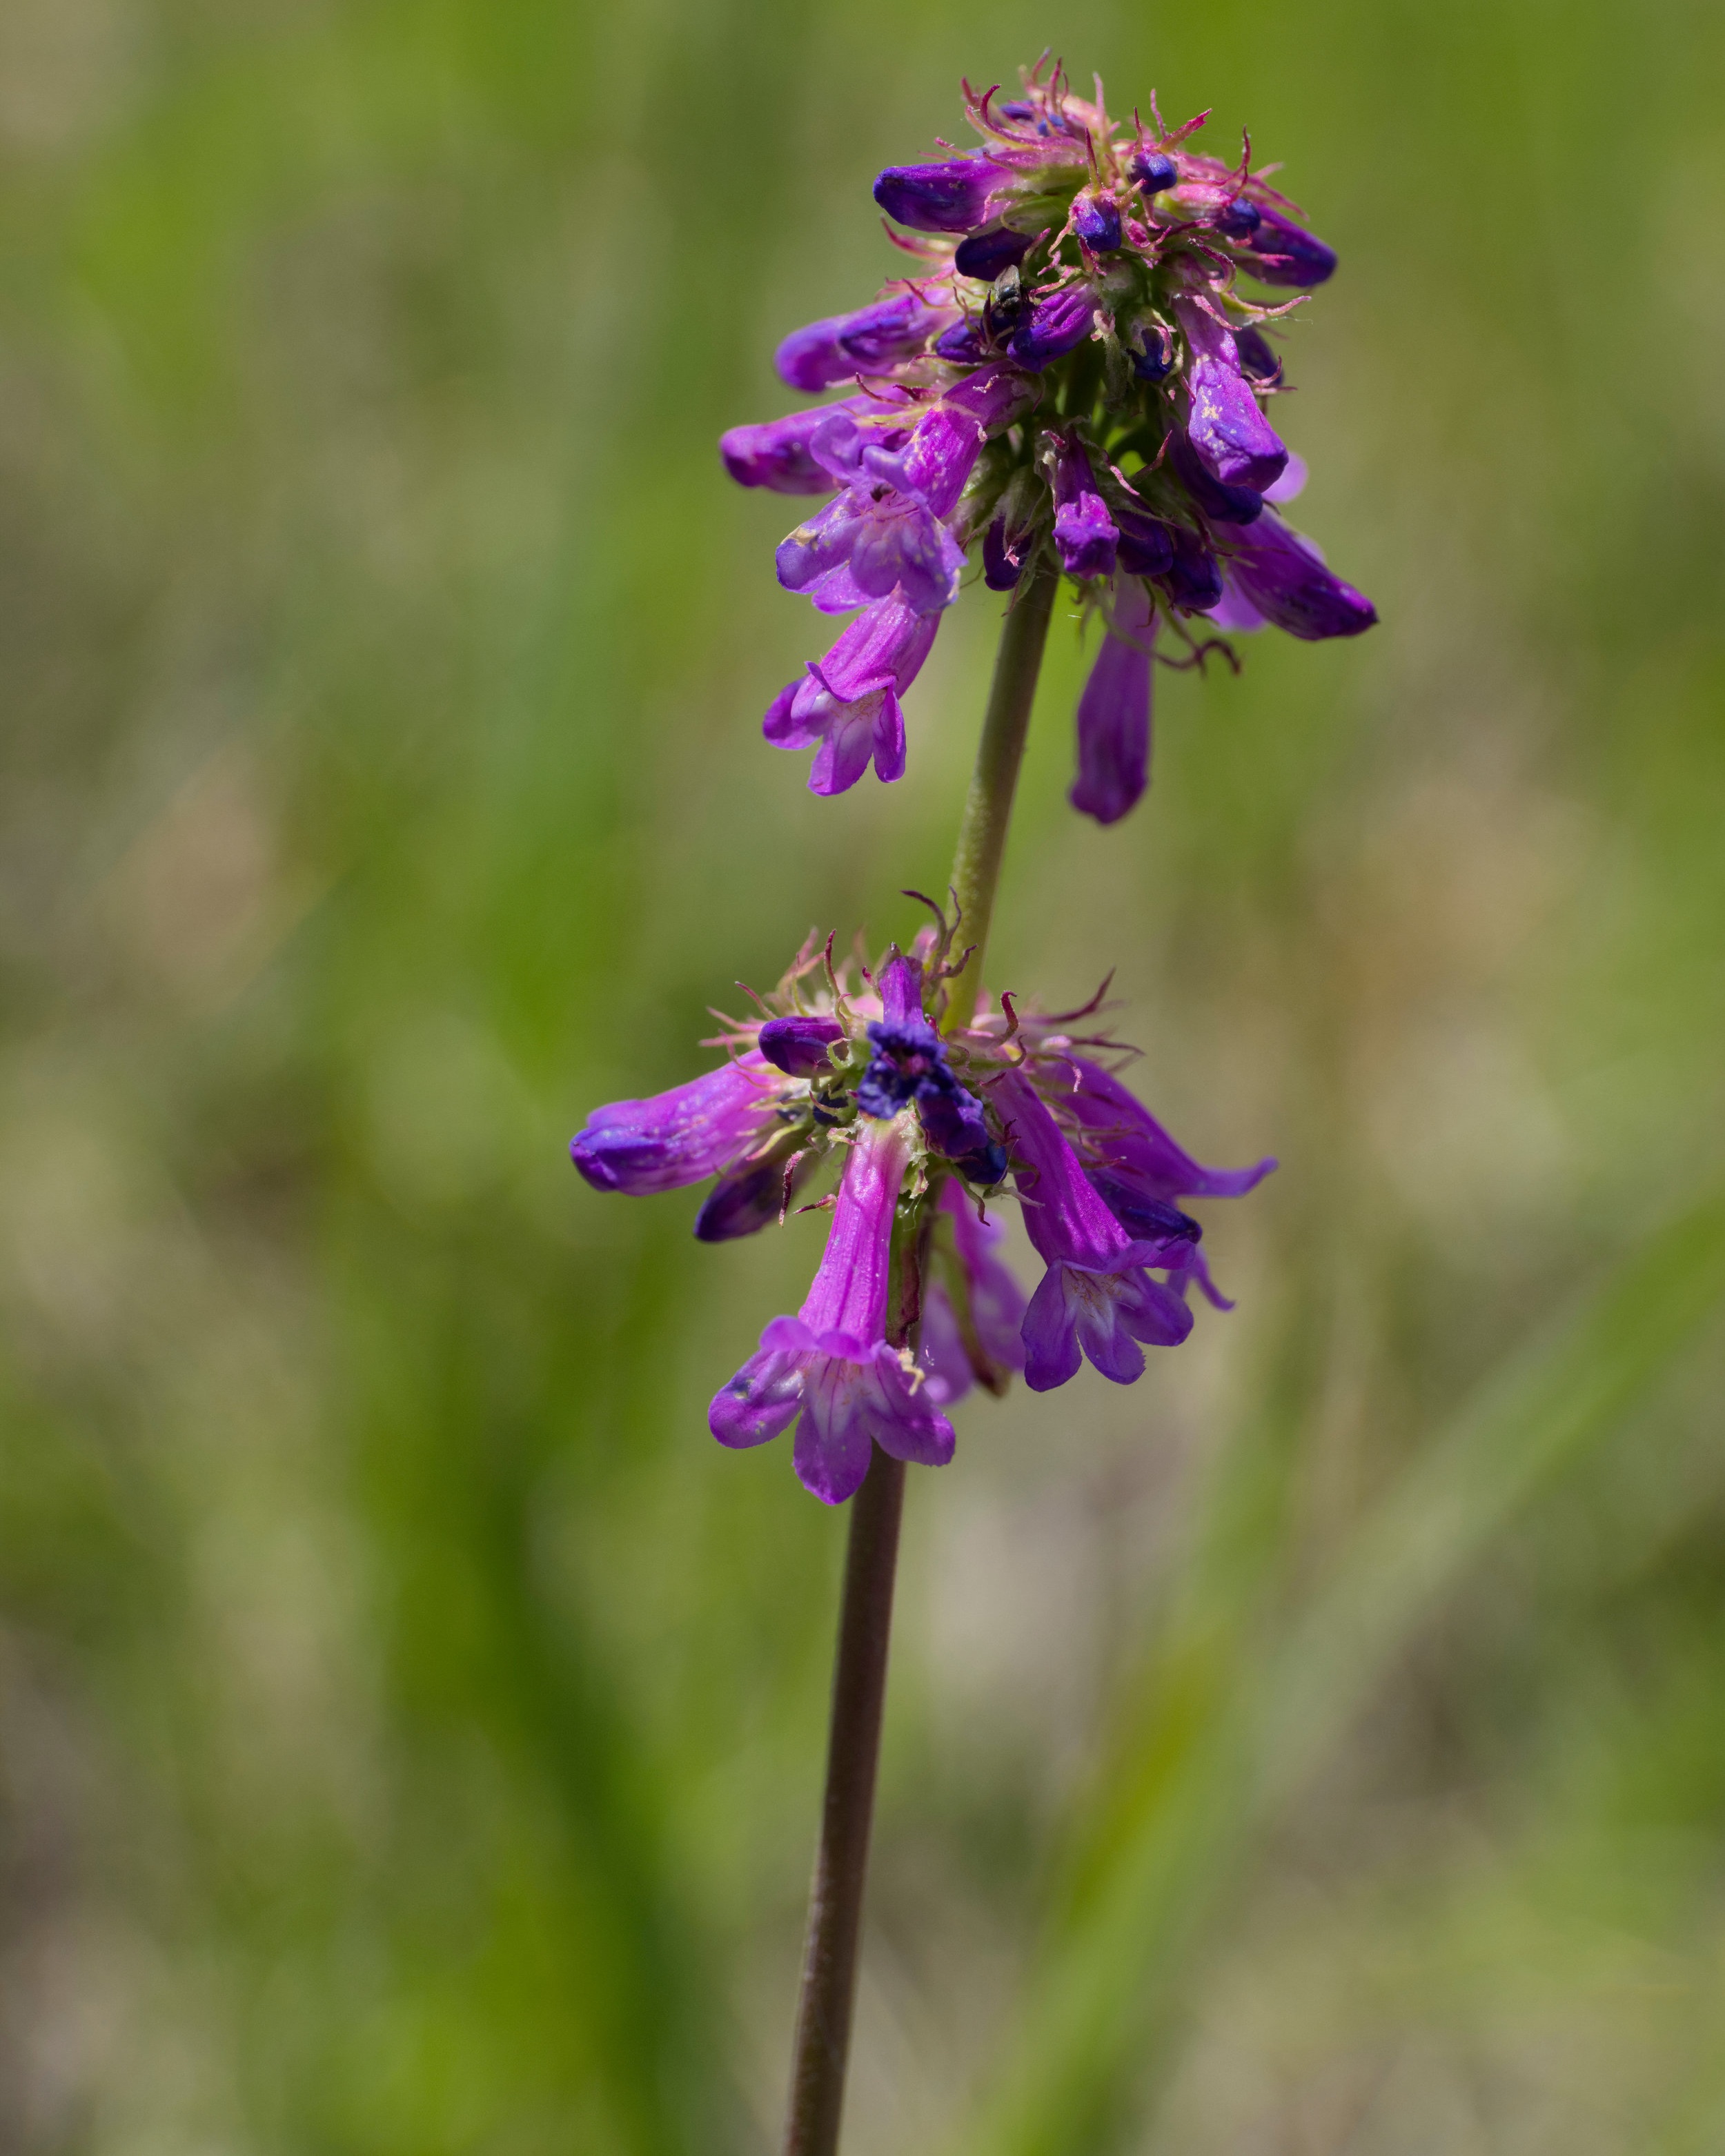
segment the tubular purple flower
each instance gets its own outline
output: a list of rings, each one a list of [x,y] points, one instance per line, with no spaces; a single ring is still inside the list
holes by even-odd
[[[688,1186],[731,1166],[757,1142],[783,1091],[783,1080],[758,1054],[748,1053],[693,1081],[656,1096],[614,1102],[594,1110],[569,1146],[572,1159],[583,1177],[595,1189],[634,1195],[655,1194]]]
[[[878,777],[887,783],[901,777],[905,766],[905,736],[899,696],[916,678],[934,641],[939,619],[890,598],[871,606],[844,629],[823,662],[809,664],[805,680],[788,685],[766,713],[762,732],[773,745],[789,751],[814,747],[817,749],[809,782],[810,790],[827,797],[849,789],[873,762]]]
[[[773,421],[742,425],[730,429],[720,438],[721,454],[730,476],[740,485],[788,494],[822,494],[830,492],[839,484],[814,455],[809,444],[816,430],[837,414],[849,414],[868,405],[871,400],[858,398],[809,408]]]
[[[981,157],[963,157],[944,162],[884,169],[875,181],[873,193],[877,204],[892,218],[918,231],[964,234],[985,221],[992,197],[1011,177],[1006,170]]]
[[[1048,1268],[1029,1304],[1021,1332],[1026,1352],[1025,1383],[1034,1391],[1051,1390],[1075,1376],[1084,1357],[1113,1383],[1133,1383],[1145,1367],[1140,1343],[1176,1345],[1191,1331],[1191,1314],[1177,1292],[1149,1277],[1145,1265],[1167,1263],[1162,1243],[1131,1239],[1086,1178],[1078,1158],[1027,1078],[1016,1070],[1002,1077],[995,1089],[995,1105],[1012,1127],[1014,1174],[1028,1235]]]
[[[1078,777],[1068,796],[1073,807],[1106,826],[1117,821],[1136,804],[1147,783],[1152,715],[1151,672],[1156,615],[1140,579],[1123,574],[1116,579],[1112,616],[1106,638],[1081,697],[1076,715]]]
[[[978,1382],[996,1394],[1004,1389],[1007,1373],[1023,1369],[1024,1356],[1021,1330],[1027,1301],[1016,1281],[997,1254],[1006,1231],[998,1219],[983,1219],[957,1183],[949,1181],[942,1191],[938,1209],[950,1221],[952,1250],[950,1260],[937,1263],[937,1277],[923,1295],[919,1362],[927,1374],[927,1392],[936,1405],[948,1407]]]
[[[1086,287],[1066,287],[1032,303],[1010,338],[1009,348],[1012,357],[1024,368],[1036,372],[1076,348],[1089,336],[1095,311],[1095,299]]]
[[[1223,582],[1220,570],[1214,553],[1198,536],[1182,525],[1166,526],[1173,551],[1171,564],[1158,581],[1176,606],[1183,611],[1204,613],[1215,606],[1223,596]]]
[[[872,1441],[896,1458],[943,1466],[953,1454],[952,1430],[885,1337],[894,1210],[912,1149],[906,1118],[887,1123],[860,1122],[850,1147],[820,1267],[797,1317],[777,1317],[762,1332],[760,1348],[711,1402],[709,1426],[719,1442],[738,1449],[768,1441],[800,1416],[793,1447],[793,1467],[805,1487],[828,1504],[840,1504],[855,1493],[867,1473]]]
[[[860,310],[814,322],[792,333],[777,347],[774,367],[788,387],[812,393],[865,373],[881,371],[920,352],[930,338],[954,318],[956,306],[932,306],[913,292],[901,291]]]
[[[774,557],[779,581],[786,588],[807,594],[821,612],[841,612],[899,593],[915,612],[937,613],[956,598],[964,553],[938,518],[924,504],[878,484],[852,487],[788,536]]]
[[[1232,332],[1201,301],[1182,297],[1174,305],[1191,354],[1189,378],[1191,402],[1189,429],[1194,448],[1214,476],[1230,486],[1247,487],[1261,493],[1279,476],[1287,460],[1286,449],[1265,418],[1240,366]]]
[[[1177,427],[1169,431],[1166,463],[1186,489],[1197,507],[1209,519],[1241,526],[1252,521],[1260,515],[1264,500],[1262,494],[1249,488],[1229,485],[1214,477],[1198,454],[1185,430]]]
[[[954,254],[954,265],[959,275],[990,284],[1005,270],[1020,262],[1034,243],[1034,235],[1017,232],[1004,225],[973,233],[961,242]]]
[[[1326,282],[1338,264],[1336,251],[1276,209],[1260,206],[1259,222],[1248,243],[1246,256],[1241,265],[1266,285],[1308,289]]]
[[[1113,512],[1120,536],[1117,560],[1118,568],[1137,577],[1161,578],[1170,569],[1174,557],[1173,542],[1168,526],[1153,516],[1118,508]]]
[[[1185,1197],[1237,1197],[1251,1190],[1277,1167],[1275,1158],[1266,1158],[1249,1168],[1230,1170],[1205,1168],[1180,1147],[1115,1074],[1088,1058],[1069,1053],[1061,1059],[1070,1076],[1062,1086],[1060,1102],[1082,1126],[1086,1152],[1102,1167],[1142,1197],[1170,1202]]]
[[[1060,438],[1054,465],[1053,490],[1055,509],[1053,536],[1065,572],[1080,580],[1109,576],[1113,572],[1118,542],[1118,530],[1096,486],[1089,457],[1076,434]]]
[[[1247,531],[1241,532],[1227,563],[1229,583],[1265,619],[1304,641],[1359,634],[1378,620],[1374,606],[1363,594],[1332,574],[1310,542],[1268,511]]]
[[[827,1050],[844,1036],[844,1028],[835,1018],[815,1014],[800,1014],[769,1019],[761,1025],[757,1037],[758,1051],[777,1069],[795,1078],[805,1079],[831,1069]]]

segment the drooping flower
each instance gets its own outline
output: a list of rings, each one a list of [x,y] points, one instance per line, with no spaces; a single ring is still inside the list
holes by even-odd
[[[866,1474],[874,1443],[894,1457],[928,1465],[945,1465],[954,1450],[952,1425],[927,1393],[910,1356],[888,1344],[886,1332],[893,1217],[912,1150],[907,1117],[887,1122],[862,1122],[851,1143],[820,1267],[797,1317],[777,1317],[762,1331],[759,1349],[714,1398],[709,1414],[711,1433],[721,1443],[737,1449],[766,1442],[798,1421],[792,1460],[803,1486],[830,1505],[852,1496]]]
[[[1304,641],[1357,635],[1376,623],[1377,613],[1369,599],[1329,571],[1311,542],[1268,511],[1248,529],[1239,531],[1225,563],[1228,582],[1265,620]]]
[[[1123,574],[1116,579],[1112,611],[1105,639],[1079,701],[1076,721],[1078,774],[1069,797],[1074,807],[1106,825],[1116,822],[1135,805],[1147,783],[1152,716],[1152,654],[1157,619],[1142,580]]]
[[[1250,382],[1240,365],[1232,333],[1209,304],[1197,298],[1176,299],[1175,310],[1192,355],[1189,379],[1190,413],[1187,429],[1194,448],[1212,475],[1225,485],[1262,491],[1277,479],[1287,460],[1287,451],[1260,410]]]
[[[1178,1292],[1151,1277],[1147,1266],[1184,1265],[1183,1238],[1136,1238],[1127,1234],[1088,1180],[1070,1142],[1026,1076],[1009,1070],[996,1085],[996,1105],[1011,1124],[1014,1173],[1029,1238],[1047,1269],[1031,1297],[1021,1329],[1026,1352],[1025,1382],[1034,1391],[1050,1390],[1070,1380],[1086,1358],[1105,1376],[1120,1384],[1134,1382],[1145,1368],[1141,1344],[1177,1345],[1191,1332],[1191,1312]]]
[[[757,1053],[743,1055],[688,1083],[647,1098],[617,1101],[595,1110],[570,1145],[571,1158],[586,1181],[596,1189],[637,1195],[669,1191],[700,1182],[729,1167],[759,1141],[778,1102],[781,1078]]]
[[[766,739],[786,750],[816,749],[809,781],[810,790],[824,797],[845,791],[860,779],[872,762],[880,780],[891,782],[902,776],[906,760],[904,722],[899,698],[915,679],[934,642],[939,616],[917,610],[895,597],[877,601],[843,630],[823,662],[809,662],[804,680],[788,685],[768,709],[762,723]]]

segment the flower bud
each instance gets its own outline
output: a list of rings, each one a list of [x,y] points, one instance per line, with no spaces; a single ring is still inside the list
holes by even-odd
[[[1177,184],[1179,174],[1174,161],[1164,152],[1142,148],[1133,153],[1128,167],[1132,178],[1147,198]]]
[[[981,157],[961,157],[941,162],[886,169],[878,175],[873,190],[875,201],[889,216],[916,230],[942,233],[968,233],[984,220],[990,197],[1010,176],[1001,167]]]
[[[991,284],[1005,270],[1019,264],[1034,243],[1034,236],[1020,233],[1002,225],[972,234],[960,243],[954,257],[954,265],[960,275]]]
[[[1273,208],[1261,210],[1259,224],[1250,239],[1248,259],[1241,264],[1266,285],[1308,289],[1327,281],[1337,266],[1337,256],[1326,244]]]
[[[1242,372],[1261,390],[1278,387],[1282,380],[1283,367],[1282,359],[1260,330],[1250,325],[1235,329],[1234,333],[1237,356]]]
[[[776,370],[789,388],[814,393],[865,372],[886,368],[922,350],[931,335],[951,320],[952,310],[929,305],[911,292],[901,292],[852,313],[816,321],[794,332],[783,341],[773,356]]]
[[[1224,588],[1219,565],[1211,550],[1194,533],[1183,526],[1167,526],[1173,548],[1173,562],[1160,580],[1171,599],[1183,612],[1206,612],[1219,602]]]
[[[757,1043],[760,1052],[776,1068],[795,1078],[808,1078],[830,1069],[827,1050],[844,1037],[844,1029],[834,1017],[816,1014],[795,1014],[768,1020],[760,1029]]]
[[[1110,197],[1086,189],[1076,198],[1071,212],[1073,228],[1082,244],[1092,253],[1111,252],[1121,246],[1122,224],[1119,207]]]
[[[1261,220],[1261,213],[1256,205],[1244,198],[1237,198],[1220,206],[1214,220],[1216,229],[1230,239],[1245,240],[1257,230]]]

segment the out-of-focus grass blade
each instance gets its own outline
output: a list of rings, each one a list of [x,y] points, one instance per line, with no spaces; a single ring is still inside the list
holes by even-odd
[[[1325,1757],[1425,1615],[1520,1508],[1607,1435],[1665,1375],[1725,1298],[1725,1200],[1715,1198],[1656,1234],[1579,1312],[1510,1358],[1368,1516],[1327,1581],[1271,1650],[1246,1625],[1198,1625],[1158,1656],[1152,1677],[1125,1706],[1130,1732],[1076,1840],[1073,1892],[1029,1986],[1010,2062],[966,2145],[983,2156],[1090,2156],[1116,2145],[1178,2018],[1178,1981],[1231,1882],[1249,1862],[1255,1832]]]

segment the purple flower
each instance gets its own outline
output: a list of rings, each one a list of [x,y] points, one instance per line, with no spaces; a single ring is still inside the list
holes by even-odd
[[[955,599],[965,556],[939,518],[922,503],[878,482],[851,487],[787,536],[776,552],[776,569],[782,586],[807,594],[821,612],[841,612],[899,593],[916,613],[935,614]]]
[[[1178,172],[1173,160],[1163,152],[1141,147],[1132,155],[1128,169],[1134,182],[1147,197],[1176,185],[1178,180]]]
[[[1122,223],[1119,205],[1110,197],[1086,188],[1076,197],[1071,211],[1072,227],[1081,244],[1092,254],[1113,251],[1121,246]]]
[[[1267,621],[1303,640],[1357,635],[1377,622],[1376,608],[1364,595],[1332,574],[1309,541],[1268,511],[1240,538],[1228,561],[1229,583]]]
[[[593,1110],[583,1130],[570,1142],[571,1158],[586,1181],[596,1189],[646,1195],[688,1186],[732,1165],[758,1141],[783,1089],[782,1078],[752,1052],[680,1086],[655,1096],[614,1102]]]
[[[1188,427],[1194,449],[1214,477],[1231,486],[1249,487],[1260,493],[1276,480],[1286,463],[1287,452],[1260,411],[1239,363],[1232,333],[1202,302],[1183,298],[1174,304],[1191,355],[1189,383],[1192,407]]]
[[[1007,269],[1020,262],[1034,244],[1035,235],[1020,233],[1003,225],[973,233],[961,242],[954,255],[954,265],[960,275],[990,284]]]
[[[1008,1373],[1023,1368],[1024,1356],[1021,1332],[1026,1301],[1016,1281],[996,1254],[1006,1232],[998,1219],[985,1219],[957,1183],[947,1181],[941,1194],[938,1209],[950,1224],[951,1250],[937,1246],[932,1280],[922,1291],[919,1363],[927,1374],[926,1390],[933,1404],[947,1408],[978,1383],[997,1394],[1005,1390]]]
[[[1258,229],[1262,215],[1257,206],[1245,198],[1237,197],[1221,205],[1214,217],[1215,228],[1227,238],[1236,240],[1245,240]]]
[[[1140,579],[1123,575],[1116,581],[1113,615],[1106,639],[1082,693],[1077,710],[1078,777],[1069,795],[1072,806],[1106,825],[1118,820],[1135,805],[1147,785],[1150,751],[1152,646],[1155,632],[1155,613]]]
[[[1082,1127],[1085,1147],[1093,1162],[1140,1198],[1170,1202],[1184,1197],[1240,1197],[1256,1187],[1278,1164],[1270,1157],[1245,1169],[1230,1170],[1206,1168],[1179,1146],[1117,1076],[1089,1058],[1069,1053],[1060,1059],[1066,1073],[1060,1096],[1061,1106]]]
[[[1118,568],[1137,577],[1161,578],[1171,568],[1174,557],[1174,547],[1169,527],[1160,520],[1148,515],[1118,508],[1113,512],[1120,535],[1117,557]]]
[[[991,197],[1011,176],[1003,168],[980,157],[968,157],[925,165],[887,168],[878,175],[872,191],[877,204],[899,223],[921,231],[965,234],[984,221]]]
[[[806,1079],[832,1069],[826,1051],[844,1036],[844,1028],[834,1017],[799,1014],[769,1019],[761,1026],[757,1037],[758,1051],[776,1068],[798,1079]]]
[[[812,323],[792,333],[778,347],[773,362],[781,378],[791,388],[813,393],[863,373],[880,372],[920,352],[932,336],[952,320],[955,307],[931,305],[912,291],[901,291],[862,309]]]
[[[1178,478],[1199,509],[1209,519],[1245,526],[1258,517],[1263,507],[1263,494],[1249,488],[1229,485],[1214,477],[1195,450],[1184,429],[1173,428],[1168,439],[1167,464]]]
[[[1111,575],[1119,538],[1117,526],[1095,485],[1091,466],[1084,448],[1076,435],[1060,437],[1052,478],[1055,511],[1053,534],[1065,572],[1080,580]]]
[[[1183,525],[1165,526],[1173,549],[1171,565],[1158,580],[1176,606],[1183,611],[1204,613],[1214,607],[1223,597],[1223,579],[1216,557],[1206,544]]]
[[[906,742],[899,696],[912,683],[934,642],[938,618],[890,598],[872,605],[844,629],[823,662],[809,663],[804,680],[787,685],[765,715],[762,733],[773,745],[788,750],[817,747],[809,781],[810,789],[825,797],[845,791],[859,780],[872,760],[879,778],[888,783],[903,775]]]
[[[755,1233],[777,1219],[788,1200],[819,1163],[811,1151],[790,1160],[783,1154],[742,1165],[722,1175],[698,1211],[693,1229],[696,1239],[711,1243],[738,1239]]]
[[[1129,1383],[1141,1375],[1145,1363],[1139,1342],[1173,1346],[1186,1338],[1192,1316],[1178,1293],[1149,1277],[1146,1265],[1168,1264],[1164,1243],[1130,1237],[1086,1178],[1076,1154],[1024,1075],[1014,1070],[999,1081],[995,1102],[1012,1127],[1014,1170],[1028,1235],[1048,1269],[1029,1303],[1021,1332],[1026,1350],[1025,1381],[1033,1390],[1049,1391],[1074,1377],[1083,1357],[1115,1383]]]
[[[730,476],[740,485],[789,494],[822,494],[832,491],[838,482],[813,454],[810,444],[815,431],[836,415],[849,414],[870,405],[871,400],[856,397],[835,403],[814,407],[776,420],[735,427],[720,437],[721,454]]]
[[[1243,265],[1266,285],[1309,289],[1327,281],[1337,266],[1337,256],[1326,244],[1278,211],[1265,207],[1249,242],[1248,259]]]
[[[1032,303],[1012,335],[1009,348],[1013,358],[1025,369],[1036,372],[1076,347],[1089,336],[1095,310],[1094,298],[1086,287],[1065,287]]]
[[[885,1337],[894,1210],[911,1154],[911,1139],[904,1122],[860,1123],[847,1160],[821,1265],[798,1317],[777,1317],[762,1332],[760,1348],[712,1400],[709,1420],[713,1436],[726,1445],[743,1448],[771,1440],[800,1416],[793,1447],[793,1467],[805,1487],[828,1504],[841,1503],[855,1493],[867,1473],[873,1442],[896,1458],[931,1465],[945,1465],[954,1450],[952,1430]]]
[[[866,1027],[873,1055],[854,1094],[857,1106],[867,1116],[890,1120],[911,1104],[916,1107],[925,1137],[932,1149],[954,1162],[966,1176],[988,1188],[1000,1181],[1007,1170],[1005,1152],[989,1135],[982,1105],[956,1078],[941,1038],[922,1014],[918,970],[914,961],[897,953],[881,971],[883,1018]]]

